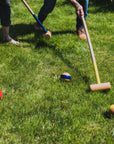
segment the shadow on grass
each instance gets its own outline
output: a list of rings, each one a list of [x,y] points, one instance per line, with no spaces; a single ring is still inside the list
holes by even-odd
[[[88,13],[91,12],[89,13],[94,13],[105,12],[103,13],[109,12],[113,12],[114,10],[114,3],[110,3],[112,2],[108,3],[104,1],[100,1],[102,2],[91,2],[89,3],[89,7],[93,7],[96,9],[92,10],[94,9],[88,11]]]
[[[34,32],[34,29],[33,24],[16,24],[15,26],[11,26],[10,29],[10,33],[12,37],[17,39],[18,36],[23,36],[21,37],[28,35],[26,34],[30,34]],[[33,39],[32,40],[30,38],[28,39],[20,39],[20,41],[25,42],[30,42],[30,40],[32,43]]]
[[[82,79],[85,83],[89,83],[89,77],[88,77],[80,72],[78,68],[72,66],[74,65],[69,61],[71,60],[69,60],[63,56],[63,55],[60,51],[56,49],[56,44],[50,44],[47,40],[46,42],[43,38],[44,36],[44,32],[42,31],[38,31],[34,30],[33,24],[17,24],[14,26],[10,26],[10,34],[12,38],[17,39],[18,36],[22,36],[22,37],[27,35],[28,34],[34,33],[34,38],[30,38],[30,37],[26,39],[18,39],[22,42],[26,42],[30,43],[29,42],[33,43],[35,42],[36,44],[35,49],[40,50],[38,49],[47,47],[52,50],[53,50],[53,52],[56,56],[60,57],[60,58],[66,65],[72,69],[74,69],[77,73],[77,77],[81,77],[79,78]],[[74,34],[76,32],[74,31],[70,31],[66,30],[68,31],[60,31],[52,32],[52,35],[65,34],[70,33]]]
[[[97,92],[103,93],[106,94],[107,94],[111,91],[109,90],[97,90]],[[86,91],[87,93],[91,93],[95,92],[96,94],[96,91],[92,91],[89,86],[88,89]],[[90,86],[90,83],[89,84]]]
[[[34,30],[33,24],[18,24],[13,27],[13,26],[10,27],[11,35],[12,37],[16,39],[19,36],[26,36],[28,34],[34,33],[34,37],[31,39],[30,37],[26,39],[22,40],[24,39],[20,40],[23,42],[29,42],[27,43],[31,42],[31,43],[35,42],[36,44],[35,49],[39,50],[40,49],[47,47],[52,50],[55,55],[59,57],[60,57],[60,58],[69,68],[74,69],[77,73],[77,77],[78,77],[82,80],[89,85],[90,80],[88,76],[86,74],[82,73],[81,72],[78,68],[74,67],[72,63],[67,58],[63,56],[62,52],[57,49],[56,50],[56,45],[55,43],[51,44],[47,41],[46,41],[43,39],[44,33],[43,31],[38,31]],[[71,34],[75,34],[75,31],[68,30],[66,31],[58,31],[52,32],[52,35],[65,34],[69,33]],[[110,92],[108,91],[102,91],[100,92],[106,93]],[[91,92],[88,87],[87,91],[88,93]]]
[[[108,111],[107,111],[103,113],[104,118],[107,119],[111,119],[112,115],[110,115]]]
[[[47,47],[52,50],[53,50],[54,55],[58,56],[69,68],[74,69],[77,73],[77,77],[78,77],[84,81],[85,83],[89,83],[89,77],[88,77],[80,72],[78,68],[72,66],[74,65],[69,61],[71,60],[69,60],[63,56],[61,52],[57,49],[56,50],[56,45],[53,45],[49,44],[41,39],[41,41],[40,39],[35,48],[35,49],[39,50],[39,46],[41,48]]]
[[[26,36],[26,35],[34,32],[34,29],[32,24],[17,24],[13,26],[11,24],[10,29],[10,36],[16,40],[17,40],[17,37],[20,36]],[[31,40],[29,39],[30,40],[25,40],[21,39],[22,43],[24,41],[28,42]],[[0,31],[0,35],[2,38],[2,28]],[[3,43],[3,41],[0,41],[0,43]]]
[[[34,28],[33,24],[17,24],[13,26],[11,24],[10,29],[10,36],[16,40],[17,40],[17,39],[19,36],[23,38],[21,39],[19,39],[19,41],[24,42],[31,42],[31,43],[36,41],[36,32],[37,34],[37,38],[42,37],[44,33],[43,31],[36,31]],[[26,38],[26,35],[31,34],[33,33],[35,35],[34,38],[30,38],[30,37],[26,39],[23,39],[24,35]],[[2,29],[0,29],[0,37],[2,37]],[[3,41],[0,41],[0,43],[3,43]]]
[[[10,34],[12,38],[17,39],[18,36],[22,36],[22,37],[27,35],[28,34],[34,33],[35,37],[34,35],[34,38],[30,39],[31,38],[27,39],[19,39],[23,42],[31,42],[29,41],[33,42],[37,40],[35,39],[40,39],[45,36],[44,35],[45,33],[43,31],[39,30],[35,30],[33,24],[17,24],[13,26],[11,24],[10,29]],[[52,35],[55,35],[62,34],[60,35],[65,34],[71,33],[69,34],[74,34],[77,32],[75,31],[68,30],[66,31],[56,31],[52,32]],[[2,38],[2,30],[0,30],[0,34]]]

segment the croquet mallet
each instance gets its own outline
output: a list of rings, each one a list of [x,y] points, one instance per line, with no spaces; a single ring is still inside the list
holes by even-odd
[[[43,29],[45,33],[45,37],[46,39],[50,39],[51,35],[51,32],[46,30],[42,23],[41,22],[38,18],[34,13],[25,0],[22,0],[22,1],[30,12],[33,16],[35,19],[40,25]]]
[[[82,15],[82,20],[86,34],[89,47],[91,54],[91,56],[94,68],[97,81],[97,84],[94,84],[90,85],[90,90],[94,91],[101,90],[111,89],[111,87],[110,82],[105,83],[101,83],[100,80],[100,79],[97,66],[94,54],[93,49],[90,38],[87,27],[84,17]]]

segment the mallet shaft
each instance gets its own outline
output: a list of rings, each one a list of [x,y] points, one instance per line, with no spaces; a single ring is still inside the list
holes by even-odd
[[[104,90],[112,88],[111,87],[111,86],[109,82],[107,83],[100,83],[100,80],[97,66],[94,54],[91,42],[88,31],[86,23],[84,17],[82,17],[83,24],[85,29],[86,34],[89,46],[89,47],[91,54],[92,59],[94,67],[96,77],[97,81],[97,84],[94,84],[90,85],[90,89],[93,91],[100,90]]]
[[[25,0],[22,0],[25,5],[32,15],[34,15],[34,13]]]
[[[30,7],[25,0],[22,0],[25,5],[30,12],[39,24],[40,24],[43,29],[46,34],[47,32],[47,31],[43,25],[34,13]]]
[[[94,54],[93,49],[90,38],[87,27],[84,17],[82,17],[83,24],[85,29],[86,34],[89,46],[89,47],[91,54],[92,59],[94,68],[97,81],[98,84],[100,84],[100,79],[97,66]]]

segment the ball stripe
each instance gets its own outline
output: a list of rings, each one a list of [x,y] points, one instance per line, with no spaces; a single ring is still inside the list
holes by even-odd
[[[67,79],[71,79],[71,76],[65,75],[61,75],[61,78]]]

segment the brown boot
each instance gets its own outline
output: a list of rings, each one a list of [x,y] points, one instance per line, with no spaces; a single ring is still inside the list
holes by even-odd
[[[19,43],[20,42],[16,41],[9,36],[9,26],[2,26],[3,36],[3,41],[5,42],[9,42],[13,44],[18,45]]]
[[[77,32],[80,39],[87,39],[84,29],[78,29]]]

